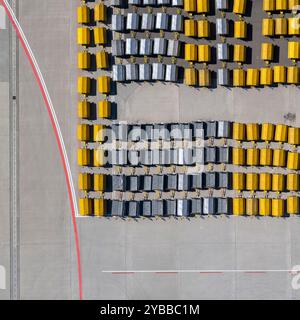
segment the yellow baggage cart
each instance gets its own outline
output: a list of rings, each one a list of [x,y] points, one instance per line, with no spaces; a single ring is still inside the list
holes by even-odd
[[[286,142],[287,140],[288,126],[283,124],[277,124],[275,128],[275,135],[274,140],[280,142]]]
[[[247,154],[247,165],[250,166],[255,166],[259,165],[259,159],[260,161],[259,154],[259,149],[253,148],[248,148],[247,150],[246,148]]]
[[[241,87],[245,86],[246,82],[246,71],[242,69],[234,69],[233,72],[233,86],[236,87]]]
[[[87,124],[78,124],[77,127],[77,138],[79,141],[83,141],[86,142],[90,140],[90,126]]]
[[[275,30],[275,20],[270,18],[264,18],[262,21],[262,34],[263,36],[267,36],[269,37],[274,36]]]
[[[91,82],[90,78],[83,76],[79,76],[78,79],[78,93],[81,94],[86,94],[86,95],[90,93]]]
[[[270,43],[262,43],[261,46],[261,59],[268,62],[272,61],[274,56],[274,45]]]
[[[91,189],[91,175],[87,173],[79,173],[78,180],[78,186],[79,190],[86,191],[92,190]]]
[[[284,191],[285,187],[285,179],[284,181],[285,176],[282,174],[277,174],[277,173],[272,175],[272,191],[280,192]]]
[[[271,68],[267,68],[261,68],[260,71],[260,84],[262,85],[269,86],[273,84],[273,70]]]
[[[81,6],[77,8],[77,20],[78,24],[86,24],[90,22],[90,11],[89,7],[85,6]]]
[[[245,198],[233,198],[233,215],[238,216],[244,215],[245,213]]]
[[[105,4],[103,3],[99,3],[101,4],[96,4],[94,8],[94,20],[100,22],[106,22],[107,18],[107,8]]]
[[[207,69],[200,69],[199,72],[199,86],[202,87],[210,87],[211,85],[211,71]]]
[[[245,140],[246,136],[245,131],[246,133],[246,125],[242,123],[233,122],[233,139],[236,140],[240,141]]]
[[[203,44],[199,44],[198,47],[198,62],[205,63],[209,63],[211,60],[211,47],[209,45]]]
[[[197,29],[198,37],[201,38],[209,38],[210,36],[210,22],[207,20],[198,20],[197,23]]]
[[[110,93],[110,77],[108,76],[102,76],[98,77],[98,89],[99,93],[106,94]]]
[[[93,211],[92,199],[86,198],[80,198],[79,201],[79,214],[82,216],[88,216],[92,215]]]
[[[232,175],[233,182],[232,184],[233,190],[237,190],[240,191],[245,189],[245,174],[243,173],[237,172],[233,172],[233,177]]]
[[[259,183],[259,175],[256,173],[247,173],[246,176],[246,190],[256,192],[254,191],[258,191]]]
[[[243,39],[247,38],[247,23],[245,21],[241,20],[242,21],[235,21],[234,24],[234,38],[239,39]]]
[[[108,54],[106,51],[103,50],[96,53],[96,63],[97,69],[107,69],[109,67],[109,63]]]
[[[299,214],[299,198],[296,196],[290,196],[288,197],[287,198],[287,213],[290,214]]]
[[[299,145],[300,143],[300,128],[293,127],[289,127],[288,130],[288,143],[294,145]]]
[[[290,66],[288,67],[287,68],[287,83],[290,84],[299,84],[299,67],[295,66]]]
[[[295,173],[288,173],[286,179],[286,189],[289,191],[299,191],[299,175]]]
[[[271,214],[271,199],[264,198],[260,198],[259,201],[259,215],[264,216],[270,216]]]
[[[261,173],[259,179],[259,190],[264,191],[270,191],[271,189],[271,174],[269,173]]]
[[[234,51],[233,60],[234,62],[243,63],[246,61],[246,47],[245,45],[235,44],[234,47]]]
[[[198,79],[197,74],[197,70],[193,68],[186,68],[184,71],[184,83],[189,86],[196,86],[198,84],[197,81]]]
[[[94,201],[94,216],[96,216],[100,217],[105,215],[106,213],[106,200],[104,199],[99,199],[95,198]]]
[[[259,69],[255,69],[249,68],[248,70],[247,68],[247,72],[246,85],[249,86],[259,86],[260,82],[260,78]]]
[[[188,61],[197,61],[198,59],[198,52],[197,48],[198,48],[196,44],[185,44],[185,60]]]
[[[197,37],[197,21],[195,20],[189,19],[185,19],[184,24],[184,32],[185,36],[190,37]]]
[[[77,29],[77,44],[80,45],[86,46],[90,45],[90,31],[89,29],[84,27],[81,27]]]
[[[286,151],[282,149],[274,149],[273,152],[273,166],[278,167],[284,167],[286,164]]]
[[[252,216],[258,215],[259,209],[259,202],[257,198],[247,198],[246,201],[246,214]]]
[[[299,162],[299,153],[295,152],[288,152],[287,157],[287,169],[292,170],[298,170],[300,169]]]
[[[283,199],[272,199],[272,216],[277,217],[283,217],[285,212],[283,211],[285,210],[284,201]]]
[[[99,192],[104,192],[105,190],[106,176],[103,174],[94,174],[93,185],[93,190]]]
[[[77,113],[79,118],[84,119],[85,119],[89,118],[90,114],[90,102],[86,101],[79,101],[78,104],[78,109],[77,107],[78,112]]]
[[[272,149],[267,148],[264,148],[260,149],[260,165],[263,166],[271,166],[272,164]]]
[[[232,153],[233,165],[245,165],[245,149],[241,148],[233,148]]]
[[[103,100],[98,102],[98,118],[109,118],[111,114],[111,102],[106,100]]]
[[[78,153],[77,155],[78,161],[78,165],[81,166],[89,166],[91,161],[90,149],[78,149]]]

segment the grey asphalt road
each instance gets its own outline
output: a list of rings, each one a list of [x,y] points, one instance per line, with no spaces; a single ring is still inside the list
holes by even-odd
[[[286,272],[277,273],[247,274],[232,273],[216,274],[181,273],[177,274],[136,273],[128,275],[106,273],[102,271],[120,270],[215,269],[221,270],[246,269],[287,270],[300,263],[299,248],[299,218],[276,219],[270,218],[220,217],[184,220],[150,221],[146,220],[128,221],[86,218],[78,220],[82,263],[84,299],[137,299],[174,298],[207,299],[211,298],[280,299],[299,299],[300,291],[292,288],[292,275]],[[77,299],[78,295],[76,261],[70,211],[63,173],[54,137],[41,96],[25,56],[21,50],[19,59],[20,121],[20,204],[21,224],[20,286],[22,299]],[[117,87],[118,119],[134,121],[185,121],[203,119],[226,119],[242,121],[282,121],[285,112],[297,112],[296,103],[299,97],[299,90],[293,87],[256,90],[231,89],[203,90],[159,84],[141,86],[134,84]],[[20,21],[38,61],[53,100],[67,148],[75,181],[78,171],[76,163],[76,126],[77,122],[76,107],[77,98],[76,87],[76,6],[80,3],[72,0],[28,0],[19,4]],[[1,213],[0,233],[1,257],[5,264],[9,262],[8,217]],[[1,116],[1,140],[4,136],[1,148],[5,148],[5,122],[2,118],[6,110],[8,83],[0,83],[0,106],[5,109]],[[3,161],[0,166],[2,177],[7,177],[8,160],[3,149]],[[6,188],[1,194],[1,206],[5,204]]]

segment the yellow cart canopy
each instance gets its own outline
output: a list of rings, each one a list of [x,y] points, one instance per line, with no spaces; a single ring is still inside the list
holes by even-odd
[[[103,192],[105,191],[105,187],[106,177],[104,174],[94,174],[93,185],[93,187],[94,191]]]
[[[185,36],[190,37],[196,37],[197,35],[197,21],[190,19],[185,19],[184,24],[184,32]]]
[[[102,76],[98,77],[98,91],[103,94],[107,94],[110,93],[110,77],[108,76]]]
[[[101,45],[105,44],[107,40],[107,37],[106,32],[107,34],[106,28],[102,27],[96,27],[93,29],[94,33],[94,43],[97,45]]]
[[[189,12],[196,12],[197,10],[197,1],[195,0],[184,0],[184,11]]]
[[[78,69],[89,69],[90,67],[90,53],[86,51],[82,52],[78,52]]]
[[[99,101],[98,106],[98,118],[109,118],[111,114],[111,102],[106,100],[102,101]]]
[[[209,0],[197,0],[197,13],[209,13],[210,8],[209,5]]]
[[[91,83],[90,78],[82,76],[79,76],[78,79],[78,93],[81,94],[89,94],[90,92],[90,87]]]
[[[210,62],[211,58],[211,47],[209,45],[203,44],[199,44],[198,47],[198,62],[205,63],[206,63]]]
[[[286,183],[286,187],[288,191],[299,191],[299,175],[295,173],[288,173],[287,176]]]
[[[285,18],[275,18],[275,35],[280,36],[287,35],[288,31],[288,20]]]
[[[233,60],[234,62],[238,62],[242,63],[245,62],[246,58],[246,47],[245,45],[235,44],[234,47],[234,56]]]
[[[244,190],[245,188],[245,175],[244,173],[234,172],[233,173],[233,182],[232,184],[233,190]]]
[[[86,46],[90,44],[90,30],[87,28],[82,27],[77,29],[77,43],[78,45],[82,45]]]
[[[95,198],[94,201],[94,216],[99,216],[97,217],[104,216],[106,213],[106,200],[104,199],[99,199]]]
[[[91,175],[87,173],[79,173],[78,178],[78,186],[79,190],[82,190],[87,191],[91,190]]]
[[[288,126],[283,124],[277,124],[275,128],[275,135],[274,140],[280,142],[286,142],[287,140]]]
[[[86,149],[78,149],[78,154],[77,152],[78,158],[78,165],[81,166],[86,166],[90,165],[90,161],[91,159],[90,154],[90,150]]]
[[[234,165],[245,165],[245,149],[241,148],[233,148],[232,154],[233,164]]]
[[[270,123],[263,123],[261,127],[261,140],[268,141],[272,141],[274,137],[275,127],[275,125]]]
[[[84,198],[80,198],[79,201],[79,211],[80,215],[84,216],[88,216],[93,214],[93,212],[92,199]]]
[[[259,70],[260,69],[248,69],[247,72],[246,85],[249,86],[258,86],[260,84],[260,80],[259,75],[260,77]]]
[[[299,198],[295,196],[290,196],[288,197],[287,198],[287,213],[290,214],[299,214]]]
[[[105,22],[107,18],[107,8],[104,3],[99,3],[101,4],[96,4],[94,8],[94,20],[97,21],[101,22]]]
[[[274,66],[274,83],[285,83],[286,81],[286,67],[284,66]]]
[[[258,141],[260,136],[259,131],[259,124],[257,123],[248,123],[246,126],[247,140],[250,141]]]
[[[108,54],[106,51],[103,50],[96,53],[96,61],[97,69],[107,69],[109,67],[109,63]]]
[[[262,21],[262,35],[265,36],[274,36],[275,28],[275,20],[274,20],[270,18],[264,18]]]
[[[295,66],[290,66],[288,67],[287,68],[287,83],[290,84],[299,84],[299,67]]]
[[[289,41],[288,44],[288,58],[294,60],[296,60],[300,59],[300,42],[293,41]]]
[[[286,11],[288,8],[288,0],[276,0],[276,10],[279,11]]]
[[[259,164],[259,149],[252,148],[248,148],[247,151],[247,165],[252,166],[260,165]]]
[[[197,85],[197,70],[193,68],[186,68],[184,71],[184,83],[189,86],[193,86]]]
[[[276,7],[276,0],[263,0],[263,10],[269,12],[275,11]]]
[[[199,20],[197,21],[198,37],[201,38],[209,38],[210,34],[210,24],[208,20]]]
[[[288,143],[294,145],[299,145],[300,143],[300,128],[290,127],[288,129]]]
[[[104,150],[100,149],[96,149],[94,150],[93,151],[93,165],[96,167],[103,167],[105,165],[104,158],[105,158],[104,155]]]
[[[211,71],[207,69],[200,69],[199,72],[199,86],[202,87],[207,87],[211,86]]]
[[[90,22],[90,11],[89,7],[85,6],[81,6],[77,8],[77,20],[78,24],[85,24]]]
[[[285,166],[286,162],[286,151],[282,149],[274,149],[273,154],[273,166],[280,167],[281,167]]]
[[[285,179],[284,181],[285,176],[282,174],[273,174],[272,177],[272,191],[280,192],[284,191],[285,187],[285,183],[284,185]]]
[[[101,124],[97,124],[93,125],[93,141],[96,142],[104,142],[105,140],[105,126]]]
[[[233,139],[238,141],[245,140],[246,136],[245,134],[246,130],[246,128],[245,124],[241,123],[234,122],[233,125]]]
[[[245,214],[245,198],[233,198],[233,215],[240,216]]]
[[[262,148],[264,149],[260,149],[260,165],[264,166],[268,166],[272,165],[272,149]]]
[[[274,45],[270,43],[262,43],[261,48],[261,59],[265,61],[271,61],[273,60],[274,52]]]
[[[90,114],[90,102],[86,101],[79,101],[78,104],[78,117],[82,119],[86,119],[89,118]]]
[[[264,216],[270,216],[271,214],[271,199],[264,198],[260,198],[259,201],[259,215]]]
[[[291,170],[298,170],[300,169],[299,162],[299,153],[293,152],[288,152],[287,159],[287,168]]]
[[[233,86],[236,87],[244,87],[246,84],[246,71],[242,69],[234,69],[233,72]]]
[[[273,83],[273,70],[270,68],[261,68],[260,71],[260,84],[263,85],[272,85]]]
[[[247,173],[246,176],[246,190],[253,191],[257,191],[259,186],[259,175],[256,173]]]
[[[88,124],[78,124],[77,127],[77,139],[80,141],[85,141],[85,142],[90,140],[90,128]]]
[[[298,17],[292,17],[288,18],[288,34],[293,36],[294,35],[300,35],[300,18]]]
[[[259,209],[259,203],[258,199],[254,198],[247,198],[246,201],[246,214],[249,215],[258,215]]]
[[[188,61],[197,61],[198,55],[197,45],[195,44],[185,44],[185,60]]]
[[[245,14],[247,1],[245,0],[234,0],[233,9],[233,13],[241,15]]]
[[[247,36],[247,23],[244,21],[235,21],[234,24],[234,37],[238,39],[245,39]]]
[[[272,199],[272,216],[277,217],[283,217],[284,215],[284,211],[285,207],[284,204],[284,200],[282,199]]]
[[[270,191],[271,189],[271,174],[269,173],[262,173],[260,174],[259,183],[259,189],[262,191]]]

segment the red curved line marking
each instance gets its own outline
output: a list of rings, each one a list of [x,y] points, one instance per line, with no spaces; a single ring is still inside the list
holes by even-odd
[[[77,259],[78,279],[79,297],[81,301],[83,297],[82,282],[82,278],[81,263],[80,253],[79,238],[77,226],[74,206],[72,200],[72,196],[70,182],[68,178],[67,170],[66,165],[63,154],[62,147],[56,127],[54,121],[48,101],[40,79],[31,57],[28,51],[24,41],[12,17],[3,0],[0,0],[5,10],[8,17],[14,28],[19,40],[21,43],[24,50],[29,61],[33,71],[47,109],[51,124],[54,132],[60,155],[65,175],[66,180],[69,199],[72,215],[72,221],[75,239]]]

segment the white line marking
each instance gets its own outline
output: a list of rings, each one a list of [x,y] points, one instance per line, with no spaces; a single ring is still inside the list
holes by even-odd
[[[272,273],[295,273],[300,272],[300,271],[296,271],[292,269],[248,269],[250,270],[244,269],[232,269],[234,270],[226,269],[199,269],[183,270],[179,270],[173,269],[175,270],[102,270],[103,273],[118,273],[120,274],[125,273],[123,274],[130,273]]]

